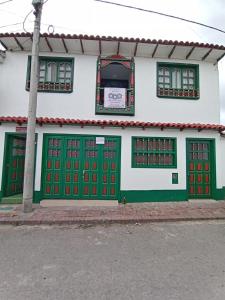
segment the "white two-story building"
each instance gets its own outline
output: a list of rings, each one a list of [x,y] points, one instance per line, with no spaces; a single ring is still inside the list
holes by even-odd
[[[225,54],[225,47],[216,45],[185,42],[124,38],[56,34],[42,34],[40,40],[40,64],[36,135],[36,151],[34,197],[35,203],[45,199],[109,199],[130,202],[153,201],[182,201],[201,198],[214,199],[225,199],[225,184],[224,159],[225,140],[223,136],[224,126],[220,124],[219,79],[218,62]],[[0,34],[0,42],[6,49],[0,55],[0,199],[9,200],[15,195],[22,194],[26,137],[26,126],[29,94],[32,35],[28,33],[20,34]]]

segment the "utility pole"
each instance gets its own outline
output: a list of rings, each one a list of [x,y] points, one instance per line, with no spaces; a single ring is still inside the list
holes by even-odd
[[[31,66],[30,87],[29,101],[28,114],[27,129],[26,146],[25,159],[24,176],[23,199],[23,212],[32,212],[33,193],[34,185],[34,171],[35,149],[35,138],[36,118],[37,96],[38,85],[39,79],[39,46],[40,28],[43,0],[33,0],[32,5],[34,6],[35,12],[34,11],[35,18],[33,35],[32,52]]]

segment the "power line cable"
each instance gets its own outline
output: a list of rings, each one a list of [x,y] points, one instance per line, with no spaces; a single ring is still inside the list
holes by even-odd
[[[17,22],[19,23],[15,23],[6,25],[0,26],[0,28],[3,28],[13,26],[22,24],[22,22]]]
[[[15,24],[10,24],[2,26],[0,26],[0,28],[2,28],[10,26],[19,25],[23,24],[23,30],[27,33],[26,29],[25,28],[25,23],[28,17],[31,13],[32,11],[33,13],[33,8],[25,17],[23,22],[13,23]],[[21,43],[22,46],[29,40],[32,38],[30,37],[26,39],[22,42]],[[10,50],[13,50],[11,51],[18,49],[18,47],[14,47],[16,48],[10,48]],[[42,4],[44,4],[49,0],[47,0]],[[14,32],[18,32],[18,30],[16,31],[11,31]],[[14,0],[9,0],[12,1]],[[34,21],[29,21],[32,22]],[[20,17],[22,17],[21,15]]]
[[[23,30],[27,33],[26,29],[25,28],[25,23],[28,17],[33,11],[33,8],[25,17],[23,21],[24,22],[20,22],[23,24]]]
[[[0,28],[14,25],[18,25],[23,24],[23,29],[26,33],[30,33],[26,31],[25,27],[25,23],[28,17],[31,13],[32,11],[33,13],[33,8],[25,17],[23,22],[13,24],[7,25],[0,27]],[[22,47],[29,39],[30,41],[30,37],[26,39],[21,43]],[[14,48],[9,49],[11,50],[14,50],[18,48],[18,47]],[[42,4],[44,4],[49,1],[47,0]],[[49,23],[48,26],[50,26]],[[33,22],[32,20],[31,22]]]
[[[0,1],[0,5],[2,4],[6,4],[5,3],[13,1],[14,0],[9,0],[1,2]]]
[[[118,6],[128,8],[151,13],[176,19],[187,22],[198,25],[211,29],[224,33],[225,33],[225,31],[219,28],[202,23],[187,19],[183,18],[168,14],[162,13],[157,11],[149,10],[138,7],[128,5],[124,5],[124,4],[107,1],[101,0],[95,0],[93,1],[104,3]]]
[[[50,24],[46,23],[42,23],[41,21],[41,25],[48,26],[53,26],[57,28],[66,29],[71,31],[75,31],[77,29],[62,26],[58,25]]]
[[[23,23],[22,21],[23,25],[23,29],[27,34],[27,30],[25,28],[25,23],[28,17],[34,10],[32,9],[25,17]],[[47,3],[48,1],[49,0],[45,0],[45,2],[43,2],[43,5]]]
[[[12,11],[7,10],[3,9],[0,9],[0,12],[3,12],[9,14],[14,15],[23,19],[25,17],[23,16],[22,16]]]

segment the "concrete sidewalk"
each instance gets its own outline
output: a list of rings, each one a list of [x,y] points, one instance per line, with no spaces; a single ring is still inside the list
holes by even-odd
[[[160,222],[171,221],[216,220],[225,219],[225,201],[216,201],[210,200],[204,201],[194,200],[190,202],[174,202],[158,203],[160,202],[148,203],[120,204],[116,207],[42,207],[39,205],[35,205],[32,213],[23,214],[21,205],[0,205],[0,224],[23,225],[37,225],[44,224],[49,225],[54,224],[58,225],[69,224],[95,224],[126,223]]]

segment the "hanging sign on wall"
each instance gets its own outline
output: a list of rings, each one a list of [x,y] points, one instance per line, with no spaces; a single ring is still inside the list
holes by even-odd
[[[103,144],[104,146],[105,142],[105,138],[103,137],[96,137],[96,144]]]
[[[104,88],[104,107],[107,108],[125,108],[126,106],[126,89],[124,88],[116,88],[112,87],[114,88]]]

